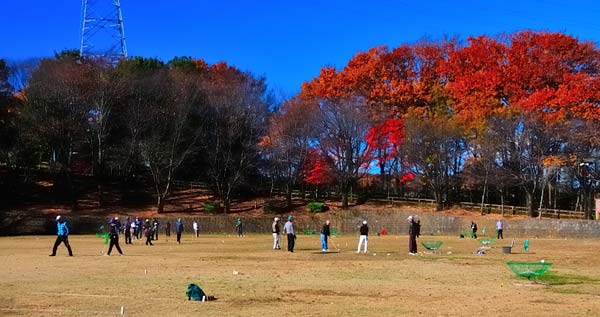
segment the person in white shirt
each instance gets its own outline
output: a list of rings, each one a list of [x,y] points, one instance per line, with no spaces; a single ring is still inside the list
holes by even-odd
[[[497,235],[497,239],[503,239],[503,220],[501,219],[499,219],[496,224]]]
[[[196,238],[198,238],[199,234],[199,229],[198,224],[195,220],[193,223],[193,228],[195,235]]]
[[[280,229],[279,218],[277,217],[275,217],[272,225],[273,243],[273,249],[275,250],[279,250],[281,249],[280,244]]]

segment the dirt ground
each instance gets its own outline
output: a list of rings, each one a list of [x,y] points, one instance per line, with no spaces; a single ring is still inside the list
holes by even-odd
[[[439,240],[444,242],[440,254],[424,253],[421,245],[417,256],[408,256],[406,236],[372,236],[369,240],[369,253],[355,254],[358,237],[346,235],[333,238],[329,253],[320,252],[319,236],[298,235],[296,253],[272,250],[272,238],[267,235],[254,235],[241,238],[225,235],[202,235],[198,239],[186,234],[181,245],[176,244],[173,237],[160,236],[153,246],[145,246],[140,240],[129,246],[121,242],[125,256],[101,256],[106,249],[101,239],[93,236],[71,236],[70,240],[75,256],[69,258],[62,244],[56,257],[49,256],[55,236],[0,237],[0,316],[119,316],[122,308],[127,316],[413,316],[462,315],[495,316],[598,316],[600,309],[600,240],[531,239],[529,253],[524,252],[521,240],[516,241],[515,254],[503,255],[501,246],[510,244],[510,239],[494,242],[483,256],[473,253],[481,245],[474,239],[422,236],[420,240]],[[554,263],[548,274],[535,282],[515,277],[506,265],[506,261],[542,261]],[[217,300],[205,303],[188,301],[185,292],[188,283],[197,283]]]

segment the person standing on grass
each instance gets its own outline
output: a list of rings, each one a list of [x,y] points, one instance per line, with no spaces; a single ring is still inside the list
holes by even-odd
[[[285,223],[283,231],[287,236],[287,248],[288,252],[294,252],[294,249],[296,237],[292,220],[294,218],[290,215],[288,218],[287,222]]]
[[[236,221],[236,226],[235,226],[238,237],[243,237],[243,225],[242,221],[240,217],[238,217]]]
[[[146,237],[146,245],[153,245],[151,240],[153,235],[152,228],[151,224],[149,219],[146,219],[143,228],[143,230]]]
[[[416,238],[419,236],[420,232],[420,225],[417,221],[416,223],[413,216],[409,216],[407,219],[409,223],[409,255],[416,255],[417,253],[417,247]]]
[[[166,232],[165,232],[167,237],[170,237],[171,228],[171,224],[169,220],[167,220],[166,227]]]
[[[501,219],[499,219],[496,224],[497,238],[498,239],[503,239],[503,220]]]
[[[131,244],[131,233],[130,229],[131,225],[131,220],[128,216],[124,227],[125,243],[127,244]]]
[[[273,222],[272,224],[273,244],[273,250],[279,250],[281,249],[280,244],[280,230],[281,230],[278,217],[275,217]]]
[[[178,218],[176,222],[176,227],[177,243],[180,244],[181,236],[184,229],[183,223],[181,218]],[[194,223],[196,224],[195,221]]]
[[[193,227],[194,233],[196,238],[198,238],[199,234],[199,226],[197,222],[198,221],[194,221],[193,223]]]
[[[142,222],[140,218],[138,217],[136,217],[135,222],[135,235],[138,240],[140,240],[142,236]]]
[[[115,217],[110,221],[109,226],[110,230],[109,232],[110,242],[108,251],[105,255],[109,257],[113,247],[117,247],[116,248],[120,255],[120,256],[124,255],[119,245],[119,232],[121,229],[121,222],[120,222],[118,217]]]
[[[328,246],[328,237],[330,237],[330,221],[328,220],[327,219],[325,223],[322,227],[321,232],[321,241],[322,251],[325,252],[329,251]]]
[[[69,231],[68,226],[66,221],[63,216],[58,215],[56,218],[57,226],[57,238],[54,244],[51,256],[56,256],[56,252],[58,247],[60,243],[64,243],[67,249],[68,250],[69,256],[73,256],[72,250],[69,243],[68,239]]]
[[[357,251],[356,253],[360,253],[361,246],[364,242],[364,252],[366,255],[368,248],[368,232],[369,230],[366,219],[362,223],[362,225],[359,230],[360,231],[360,235],[359,240]]]
[[[157,219],[158,218],[154,218],[152,223],[153,237],[154,240],[158,240],[159,227],[159,223]]]
[[[471,221],[472,238],[477,238],[477,224],[475,222]]]
[[[131,222],[129,230],[130,232],[130,234],[133,239],[133,240],[137,240],[136,229],[135,221]],[[132,242],[132,240],[130,240],[130,245]]]

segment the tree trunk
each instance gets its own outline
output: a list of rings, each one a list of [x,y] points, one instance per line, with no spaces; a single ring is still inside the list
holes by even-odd
[[[486,170],[486,173],[484,181],[484,186],[482,196],[481,198],[480,213],[482,216],[484,213],[484,208],[485,198],[487,190],[487,186],[488,180],[489,170]]]
[[[230,198],[228,195],[224,200],[223,202],[224,206],[224,213],[226,214],[230,212],[231,204]]]
[[[526,202],[529,216],[532,217],[534,216],[534,200],[533,193],[530,192],[526,190]]]
[[[342,200],[342,204],[341,207],[343,208],[347,208],[349,204],[349,194],[350,186],[347,184],[341,184],[339,187],[340,192]]]
[[[434,196],[436,204],[436,211],[440,211],[444,210],[444,206],[442,197],[443,195],[441,191],[435,191],[434,194]]]
[[[293,206],[292,205],[292,188],[289,184],[286,189],[286,205],[289,207]]]
[[[349,202],[348,196],[349,198],[348,191],[346,190],[344,190],[342,194],[342,208],[347,208],[348,206],[348,200]]]
[[[162,196],[162,195],[159,194],[157,198],[157,213],[163,213],[164,209],[165,201]]]
[[[104,195],[103,184],[100,182],[99,181],[97,186],[98,190],[98,207],[102,208],[104,205]]]
[[[500,194],[501,204],[501,214],[503,218],[504,216],[504,193],[502,190]]]

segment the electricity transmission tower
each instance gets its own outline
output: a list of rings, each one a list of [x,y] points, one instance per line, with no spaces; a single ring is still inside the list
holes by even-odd
[[[90,57],[103,58],[115,63],[119,60],[127,57],[127,53],[120,0],[82,0],[82,15],[81,38],[80,55]]]

